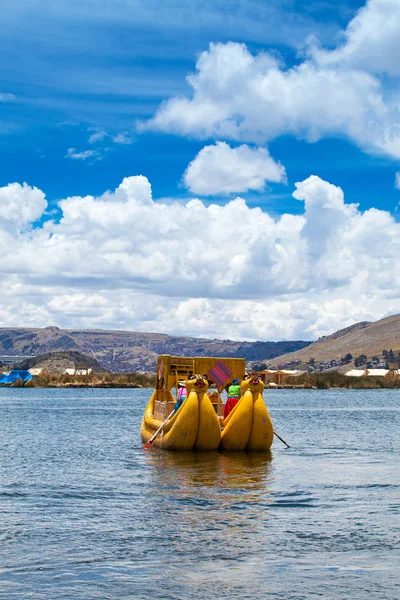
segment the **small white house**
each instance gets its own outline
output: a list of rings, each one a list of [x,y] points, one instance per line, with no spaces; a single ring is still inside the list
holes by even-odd
[[[295,370],[283,369],[280,371],[286,375],[294,377],[298,377],[305,374],[308,371],[302,370],[295,369],[297,370]]]
[[[389,372],[389,370],[387,369],[368,369],[365,373],[369,376],[377,376],[382,377],[386,376]]]
[[[80,369],[70,368],[66,368],[64,372],[64,374],[70,375],[73,376],[77,375],[82,376],[86,376],[91,374],[92,373],[92,369],[91,368],[87,369]]]
[[[38,376],[43,372],[43,368],[31,368],[27,371],[33,376]]]
[[[75,371],[75,375],[81,375],[86,376],[91,374],[92,373],[92,369],[90,368],[88,369],[78,369]]]
[[[357,377],[366,376],[381,377],[385,377],[388,373],[392,373],[396,375],[399,374],[400,370],[391,371],[387,369],[370,369],[360,370],[354,369],[345,373],[346,376]]]
[[[352,377],[359,377],[364,376],[366,375],[366,371],[364,370],[353,369],[348,371],[345,374],[345,376]]]

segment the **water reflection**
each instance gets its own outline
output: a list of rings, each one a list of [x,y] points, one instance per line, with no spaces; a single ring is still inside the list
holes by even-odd
[[[256,564],[268,539],[269,510],[273,465],[272,454],[238,452],[220,453],[170,453],[157,451],[146,455],[147,468],[152,472],[152,493],[156,495],[151,521],[153,525],[162,523],[163,535],[158,541],[158,550],[175,557],[181,567],[186,566],[184,580],[174,572],[174,577],[178,577],[181,585],[189,582],[191,587],[195,584],[210,585],[210,593],[216,581],[221,579],[223,572],[225,594],[218,596],[224,598],[234,591],[232,586],[239,586],[234,573],[238,574],[239,564],[243,570],[241,582],[244,574],[259,577],[249,562]],[[192,561],[194,551],[197,561]],[[173,568],[169,567],[170,575]]]
[[[220,453],[216,452],[204,453],[171,453],[158,451],[147,455],[148,467],[152,470],[151,486],[160,504],[159,510],[168,511],[170,515],[178,511],[180,522],[184,518],[190,526],[202,529],[205,525],[209,527],[219,529],[222,523],[249,525],[249,521],[257,517],[261,507],[269,504],[270,483],[272,478],[272,453],[265,454],[240,452],[236,453]]]
[[[155,479],[154,483],[159,486],[176,489],[177,487],[184,491],[190,492],[202,488],[211,488],[210,493],[226,490],[249,491],[263,493],[267,491],[272,469],[272,452],[262,453],[232,452],[227,453],[211,452],[185,452],[177,453],[156,451],[146,454],[148,466],[154,469]]]

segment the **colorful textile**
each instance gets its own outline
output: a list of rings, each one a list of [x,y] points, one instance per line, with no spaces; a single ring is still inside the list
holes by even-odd
[[[178,411],[181,406],[186,398],[185,396],[180,397],[182,398],[178,398],[175,404],[174,409],[174,414]]]
[[[239,399],[238,397],[234,398],[235,397],[229,397],[224,407],[224,419],[226,418],[239,401]]]
[[[183,398],[184,399],[185,399],[187,395],[187,391],[186,387],[179,387],[178,390],[177,395],[177,399],[179,400]]]
[[[240,398],[241,394],[240,385],[230,385],[228,389],[228,398],[232,398],[230,397],[236,398]]]
[[[232,376],[232,372],[229,368],[223,361],[219,361],[217,364],[208,371],[207,376],[219,386],[223,386],[230,378]]]

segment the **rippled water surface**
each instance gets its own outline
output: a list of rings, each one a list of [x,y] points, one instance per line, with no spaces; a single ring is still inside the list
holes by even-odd
[[[241,453],[170,453],[140,450],[139,423],[151,390],[49,390],[0,388],[0,597],[7,599],[71,600],[153,598],[185,600],[274,598],[288,600],[319,598],[338,599],[400,599],[400,471],[399,466],[400,394],[397,390],[341,391],[272,390],[265,394],[277,432],[292,445],[288,450],[276,438],[270,456]]]

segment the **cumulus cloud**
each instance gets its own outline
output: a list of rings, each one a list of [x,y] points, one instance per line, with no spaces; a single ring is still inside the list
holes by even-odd
[[[206,196],[216,194],[242,193],[250,190],[263,191],[267,182],[286,183],[286,175],[284,167],[273,159],[266,148],[250,148],[247,144],[232,148],[224,142],[218,142],[214,145],[208,146],[203,148],[189,165],[184,175],[184,182],[187,188],[193,193]]]
[[[398,59],[400,52],[400,38],[399,34],[400,20],[400,3],[396,0],[370,0],[357,13],[355,17],[351,20],[343,34],[344,43],[332,51],[323,50],[317,46],[313,48],[313,55],[321,65],[344,65],[363,69],[377,73],[400,77],[400,65]]]
[[[0,189],[0,242],[1,260],[0,311],[3,324],[57,324],[61,326],[86,327],[102,326],[246,339],[313,338],[359,320],[378,318],[397,309],[400,301],[400,226],[388,212],[372,209],[362,213],[356,204],[347,204],[341,189],[313,175],[297,185],[293,196],[305,205],[303,214],[273,218],[259,208],[249,208],[243,199],[237,198],[223,205],[211,204],[207,206],[197,199],[167,204],[152,199],[150,182],[143,176],[125,178],[114,192],[109,191],[100,196],[70,197],[60,201],[61,220],[36,223],[47,207],[44,193],[35,188],[13,184]]]
[[[328,136],[346,137],[364,150],[400,158],[400,124],[399,99],[386,75],[395,76],[400,74],[397,58],[399,47],[400,6],[397,0],[370,0],[364,9],[360,11],[344,33],[346,43],[331,51],[325,50],[314,43],[309,46],[307,59],[288,69],[273,54],[261,52],[253,56],[244,44],[232,43],[211,43],[208,50],[200,55],[196,65],[196,72],[186,78],[192,89],[192,95],[172,98],[161,105],[155,116],[141,127],[189,136],[234,140],[243,142],[264,143],[286,133],[313,142]]]
[[[26,184],[12,183],[0,188],[0,232],[7,232],[14,231],[19,232],[41,217],[47,206],[44,193],[36,187],[31,187]]]

